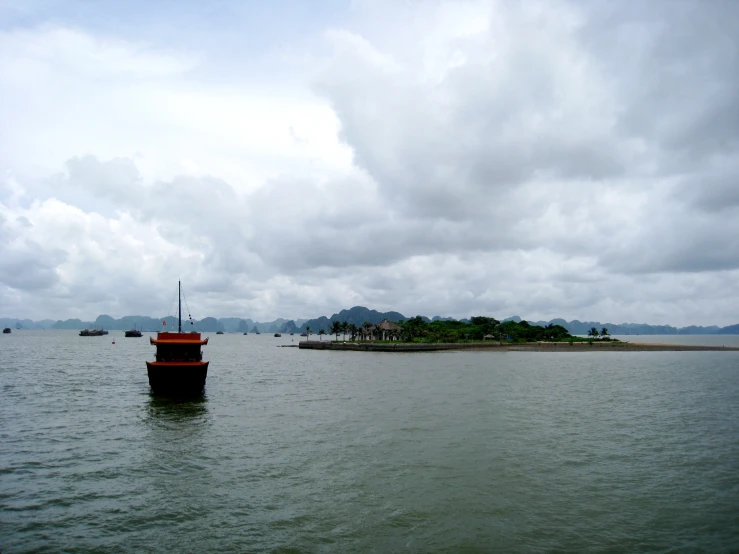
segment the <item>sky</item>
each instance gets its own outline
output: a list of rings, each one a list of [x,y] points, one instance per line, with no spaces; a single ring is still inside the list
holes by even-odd
[[[412,315],[467,317],[473,315],[683,325],[729,325],[739,322],[739,37],[739,2],[729,0],[582,1],[402,0],[89,2],[80,0],[0,0],[0,317],[65,319],[170,314],[180,278],[192,317],[313,318],[357,305]]]

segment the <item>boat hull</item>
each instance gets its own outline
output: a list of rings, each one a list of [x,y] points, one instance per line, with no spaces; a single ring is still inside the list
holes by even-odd
[[[149,382],[152,391],[155,395],[178,396],[192,396],[202,394],[205,384],[209,362],[146,362]]]

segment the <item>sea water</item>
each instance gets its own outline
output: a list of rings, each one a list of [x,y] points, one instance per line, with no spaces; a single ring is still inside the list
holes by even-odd
[[[727,552],[739,550],[739,352],[452,352],[407,354],[297,350],[298,336],[213,334],[203,353],[211,363],[204,398],[181,403],[151,397],[144,362],[154,357],[147,338],[124,338],[122,331],[101,337],[79,337],[75,331],[19,331],[0,338],[0,552],[141,552],[551,552]],[[737,337],[721,337],[721,344],[738,345]]]

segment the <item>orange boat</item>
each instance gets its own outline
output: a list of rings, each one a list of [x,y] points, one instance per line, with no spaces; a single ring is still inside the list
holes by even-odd
[[[159,332],[156,339],[150,336],[150,343],[156,346],[156,360],[152,362],[146,362],[149,381],[152,391],[155,395],[184,396],[198,395],[202,393],[205,385],[209,362],[203,361],[201,346],[208,344],[208,338],[201,339],[201,334],[196,332],[182,333],[181,300],[181,284],[178,282],[178,332]]]

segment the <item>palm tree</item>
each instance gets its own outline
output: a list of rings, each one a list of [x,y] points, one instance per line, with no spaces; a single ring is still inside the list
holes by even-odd
[[[351,341],[355,340],[359,328],[353,323],[349,325],[348,329],[351,335]]]
[[[307,335],[307,339],[305,340],[309,340],[309,339],[311,332],[311,328],[310,326],[306,326],[305,329]]]
[[[326,332],[323,328],[321,329],[320,329],[318,333],[319,335],[319,340],[322,340],[322,336],[326,334]]]
[[[371,324],[367,321],[365,321],[362,325],[363,337],[366,341],[366,337],[369,333],[369,330],[371,326]]]
[[[343,339],[346,340],[346,335],[348,331],[349,327],[349,325],[347,321],[345,321],[341,323],[341,328],[343,336]]]
[[[601,336],[605,337],[610,335],[607,328],[605,327],[603,327],[600,333],[601,335]]]
[[[592,327],[590,331],[588,332],[588,336],[592,336],[594,338],[598,338],[599,334],[599,333],[596,327]]]
[[[336,336],[335,340],[338,341],[338,337],[341,332],[342,328],[342,324],[338,321],[333,321],[331,325],[330,332]]]

